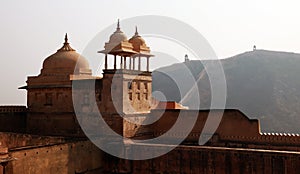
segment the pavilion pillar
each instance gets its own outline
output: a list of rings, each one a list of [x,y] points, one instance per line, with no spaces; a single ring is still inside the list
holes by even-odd
[[[133,70],[135,70],[135,58],[133,58]]]
[[[138,70],[141,71],[141,57],[139,55],[138,60]]]
[[[116,70],[116,55],[114,55],[114,70]]]
[[[129,57],[129,70],[131,70],[132,64],[131,66],[132,61],[132,57]]]
[[[120,69],[123,69],[123,56],[121,56],[121,58]]]
[[[108,66],[107,58],[107,54],[105,54],[105,70],[107,70]]]
[[[127,65],[126,59],[126,55],[124,58],[124,69],[128,68],[127,67],[127,66],[126,63]]]
[[[147,57],[147,63],[146,67],[147,65],[146,69],[149,73],[149,57]]]

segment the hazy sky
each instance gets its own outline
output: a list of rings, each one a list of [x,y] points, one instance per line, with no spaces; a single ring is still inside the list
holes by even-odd
[[[67,1],[59,0],[50,0],[46,1],[38,0],[29,0],[23,1],[9,0],[4,0],[0,2],[0,10],[1,32],[0,31],[1,65],[0,74],[2,82],[0,93],[0,105],[7,104],[26,104],[26,98],[25,91],[18,90],[17,87],[24,85],[28,75],[38,75],[40,71],[43,60],[48,56],[52,54],[62,45],[64,33],[68,32],[70,36],[70,41],[75,49],[80,53],[94,36],[103,29],[115,22],[118,18],[123,19],[143,15],[160,15],[172,17],[185,22],[199,31],[208,41],[214,49],[219,57],[228,57],[240,53],[251,50],[254,44],[260,49],[276,50],[294,52],[300,53],[300,26],[299,22],[300,14],[300,1],[294,0],[277,1],[275,0],[254,0],[250,1],[236,0],[209,0],[205,1],[197,0],[193,1],[183,0],[107,0],[80,1],[72,0]],[[184,55],[178,55],[180,58]]]

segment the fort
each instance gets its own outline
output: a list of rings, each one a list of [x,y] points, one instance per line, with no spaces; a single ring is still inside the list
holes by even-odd
[[[0,174],[69,173],[77,174],[110,173],[179,173],[215,173],[219,174],[234,173],[297,173],[297,168],[300,163],[300,138],[299,134],[273,133],[261,133],[259,120],[249,118],[238,110],[193,110],[176,102],[166,101],[159,101],[152,97],[152,78],[149,60],[154,57],[145,41],[139,34],[137,29],[130,40],[121,30],[120,23],[118,22],[116,31],[111,35],[103,50],[97,52],[104,54],[104,62],[103,77],[93,76],[88,61],[71,47],[66,34],[63,46],[44,60],[40,75],[28,77],[26,85],[19,88],[27,91],[27,106],[0,106]],[[196,122],[186,137],[183,129],[166,135],[166,141],[155,144],[147,143],[131,143],[123,142],[126,148],[120,151],[125,157],[129,150],[132,154],[159,153],[159,151],[151,151],[153,146],[159,147],[162,151],[171,147],[170,140],[184,139],[181,144],[175,147],[171,152],[155,158],[146,160],[128,160],[118,158],[103,151],[89,140],[85,135],[87,130],[83,130],[79,123],[88,123],[88,129],[96,132],[102,136],[111,136],[97,124],[99,117],[99,112],[109,127],[123,137],[141,140],[155,138],[165,134],[176,123],[180,114],[187,122],[196,114]],[[204,129],[209,113],[212,113],[212,119],[218,119],[216,115],[222,114],[219,125],[215,131]],[[199,138],[204,135],[208,137],[206,144],[199,145]],[[154,123],[143,125],[146,119],[158,118]],[[104,142],[109,145],[114,143],[112,137],[111,142]],[[108,61],[112,61],[113,66],[109,67]],[[130,118],[134,118],[135,122],[130,122]]]

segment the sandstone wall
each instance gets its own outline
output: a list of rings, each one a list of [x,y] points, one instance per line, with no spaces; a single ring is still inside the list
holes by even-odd
[[[125,161],[120,159],[118,162],[118,172],[122,173],[129,172],[127,173],[138,174],[142,173],[145,174],[161,173],[184,174],[190,174],[194,173],[209,174],[276,174],[294,174],[299,173],[300,157],[300,153],[298,152],[275,151],[269,150],[248,149],[236,148],[210,147],[199,146],[197,147],[185,146],[179,146],[167,154],[160,157],[148,160]],[[134,153],[142,153],[149,152],[150,149],[148,145],[135,145],[141,147]],[[111,171],[113,166],[111,164],[110,167],[107,171]],[[127,166],[126,170],[123,166]]]
[[[25,106],[0,106],[0,132],[25,132],[26,128],[26,126],[27,110]]]
[[[53,137],[43,136],[24,134],[12,133],[4,132],[0,132],[0,140],[1,144],[5,147],[8,147],[9,149],[16,148],[24,147],[37,146],[41,146],[53,144],[57,144],[66,142],[66,139],[62,137]]]
[[[194,124],[192,130],[185,139],[184,144],[189,144],[198,145],[199,138],[204,135],[205,136],[211,137],[206,145],[225,147],[243,147],[267,149],[290,150],[300,151],[300,136],[297,134],[275,133],[261,133],[259,121],[255,119],[250,119],[241,112],[237,110],[225,110],[223,116],[219,117],[223,111],[219,110],[204,111],[186,110],[153,110],[148,117],[152,118],[160,117],[157,122],[153,123],[150,127],[154,137],[160,136],[169,130],[179,118],[179,114],[183,116],[184,124],[181,129],[171,134],[167,134],[169,139],[175,139],[180,138],[185,135],[184,130],[185,126],[191,126]],[[197,117],[195,122],[191,121],[193,116]],[[207,124],[208,118],[211,120],[211,124]],[[208,117],[209,112],[211,115]],[[205,130],[202,129],[206,126]]]
[[[48,135],[69,136],[84,136],[79,125],[77,121],[76,115],[72,112],[68,113],[57,113],[54,112],[50,113],[28,113],[27,126],[27,132],[31,134]]]
[[[69,143],[64,144],[47,146],[42,147],[22,148],[15,150],[10,151],[10,155],[14,158],[17,158],[17,160],[10,162],[6,168],[6,174],[41,174],[39,173],[48,174],[72,174],[79,173],[92,174],[101,173],[103,165],[103,155],[101,151],[89,141],[83,141],[79,142]]]

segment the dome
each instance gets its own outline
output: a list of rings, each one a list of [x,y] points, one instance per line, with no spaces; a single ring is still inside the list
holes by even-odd
[[[134,48],[136,47],[140,47],[141,45],[145,45],[145,40],[139,35],[137,31],[137,27],[136,26],[136,31],[134,36],[129,40],[130,44],[131,42]]]
[[[109,42],[110,44],[115,43],[113,44],[118,44],[122,42],[123,41],[127,41],[127,35],[126,37],[125,33],[122,32],[120,28],[119,20],[118,19],[117,29],[110,37]]]
[[[139,55],[150,56],[150,57],[154,55],[150,54],[150,49],[146,44],[144,39],[138,34],[137,27],[136,28],[135,35],[128,41],[132,44],[133,48],[134,51],[139,53]]]
[[[91,74],[91,70],[90,70],[88,61],[82,56],[79,54],[72,48],[69,45],[67,36],[66,34],[64,46],[58,50],[55,54],[53,54],[44,60],[43,64],[42,75],[68,75],[75,74],[73,75],[87,74]]]
[[[139,47],[142,45],[145,45],[145,41],[142,37],[138,35],[139,36],[133,36],[129,41],[133,46],[134,48]]]
[[[127,41],[127,37],[122,31],[117,29],[117,31],[116,31],[110,36],[109,43],[114,43],[118,44],[122,42],[123,41]]]

